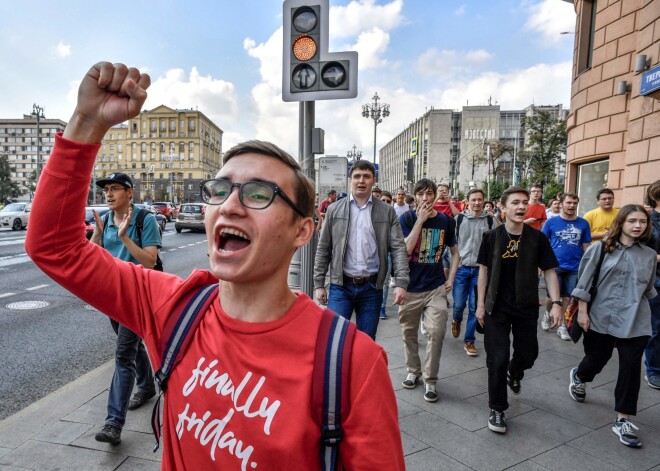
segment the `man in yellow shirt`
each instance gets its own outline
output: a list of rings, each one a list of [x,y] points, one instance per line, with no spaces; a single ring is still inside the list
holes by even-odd
[[[599,207],[588,212],[584,216],[590,225],[592,242],[604,239],[619,210],[618,208],[614,208],[614,195],[613,191],[607,188],[603,188],[597,192],[597,200]]]

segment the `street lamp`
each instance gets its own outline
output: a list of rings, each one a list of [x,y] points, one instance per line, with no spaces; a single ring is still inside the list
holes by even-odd
[[[376,145],[377,125],[382,122],[382,119],[388,117],[390,113],[389,104],[382,103],[378,103],[380,99],[376,92],[373,98],[373,103],[363,105],[362,110],[362,116],[366,118],[370,118],[374,120],[374,166],[377,162]]]
[[[357,146],[353,144],[351,152],[350,148],[347,152],[347,158],[352,161],[355,162],[361,160],[362,156],[362,151],[357,151]]]
[[[179,156],[174,153],[174,149],[175,148],[171,147],[169,156],[170,160],[170,197],[171,201],[175,204],[177,204],[177,201],[175,201],[174,190],[175,190],[174,177],[174,172],[173,161],[176,157],[177,161]]]
[[[44,113],[44,108],[37,105],[38,104],[33,104],[33,109],[31,115],[36,116],[36,122],[37,144],[36,167],[36,175],[35,184],[38,183],[41,171],[40,150],[41,145],[40,126],[40,119],[45,118]]]
[[[479,147],[483,147],[485,143],[485,139],[482,139],[478,144],[462,155],[452,163],[452,174],[453,178],[452,185],[453,194],[455,195],[458,184],[458,179],[456,173],[458,163],[463,159],[468,156]]]

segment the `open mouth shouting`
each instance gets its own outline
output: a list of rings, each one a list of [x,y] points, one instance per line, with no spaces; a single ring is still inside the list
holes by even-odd
[[[249,236],[245,233],[238,229],[224,226],[219,229],[217,240],[217,248],[221,254],[231,254],[241,250],[250,245],[251,241]]]

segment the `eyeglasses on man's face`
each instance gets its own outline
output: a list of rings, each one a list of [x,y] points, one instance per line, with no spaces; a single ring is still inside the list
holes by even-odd
[[[109,193],[115,193],[122,190],[126,190],[126,187],[122,186],[112,186],[110,187],[106,187],[102,189],[102,192],[106,194]]]
[[[250,209],[261,210],[265,209],[270,206],[277,195],[278,195],[298,214],[302,217],[306,217],[289,197],[276,185],[272,183],[263,181],[251,181],[244,183],[234,183],[225,179],[213,179],[200,182],[200,191],[203,202],[212,205],[221,205],[228,199],[234,187],[239,188],[239,200],[243,206]]]

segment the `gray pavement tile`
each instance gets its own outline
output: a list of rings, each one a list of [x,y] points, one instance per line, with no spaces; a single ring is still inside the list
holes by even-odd
[[[392,370],[393,369],[401,368],[406,366],[405,359],[403,355],[403,351],[400,355],[393,353],[388,353],[388,369]]]
[[[467,471],[471,469],[432,448],[428,448],[424,450],[407,456],[405,458],[406,470],[411,471]]]
[[[8,466],[1,464],[0,465],[0,471],[36,471],[32,468],[21,468],[13,466]]]
[[[415,438],[404,432],[401,432],[401,436],[402,440],[404,456],[419,452],[420,451],[429,448],[429,445]]]
[[[488,375],[488,371],[486,367],[483,367],[476,369],[457,375],[453,377],[461,380],[475,385],[487,387]]]
[[[596,429],[603,426],[611,421],[613,398],[607,392],[587,387],[587,394],[586,401],[581,404],[571,399],[568,391],[569,379],[569,371],[566,367],[561,370],[538,376],[523,382],[521,394],[516,398],[534,407],[579,423],[592,429]]]
[[[436,384],[436,388],[441,397],[450,397],[456,399],[464,399],[482,394],[487,391],[487,385],[476,385],[472,383],[464,381],[454,376],[450,378],[439,379]]]
[[[638,408],[637,416],[634,417],[633,420],[636,425],[638,423],[643,424],[650,425],[656,428],[660,429],[660,405],[655,405],[645,409]]]
[[[13,449],[9,448],[0,447],[0,457],[8,453]]]
[[[509,408],[506,412],[506,417],[509,418],[534,410],[534,407],[516,398],[521,396],[515,396],[510,393],[508,398]],[[488,404],[488,393],[483,394],[466,399],[466,402],[482,411],[482,416],[480,420],[482,424],[486,425],[490,410]]]
[[[68,414],[64,415],[63,420],[74,422],[100,426],[104,424],[107,413],[107,404],[108,390],[106,389],[84,404],[74,410]]]
[[[414,437],[427,443],[437,450],[462,464],[474,469],[485,470],[496,470],[505,469],[523,461],[522,457],[466,430],[426,412],[403,418],[400,422],[401,429]]]
[[[407,416],[416,414],[423,411],[421,408],[409,402],[397,397],[398,415],[399,419]]]
[[[584,452],[579,449],[569,445],[562,445],[535,457],[531,461],[553,471],[577,470],[584,471],[621,471],[622,468]]]
[[[446,357],[443,355],[440,360],[440,366],[438,376],[439,379],[447,378],[480,368],[480,365],[476,363],[470,364],[456,358],[456,356],[450,356]]]
[[[60,444],[65,445],[71,444],[75,440],[90,429],[93,425],[82,423],[78,423],[63,421],[60,420],[47,427],[40,433],[34,437],[34,440]]]
[[[389,372],[390,380],[391,378],[393,388],[395,392],[399,390],[404,389],[402,385],[402,381],[406,378],[407,374],[407,370],[405,366],[395,369],[390,369]]]
[[[161,466],[159,462],[152,461],[140,459],[138,458],[130,457],[125,461],[123,462],[119,468],[117,468],[117,471],[159,471]]]
[[[539,409],[535,409],[526,413],[521,414],[515,417],[516,424],[524,424],[529,427],[534,427],[544,436],[549,438],[561,444],[569,441],[575,438],[592,432],[592,429],[581,425],[577,423],[564,418]]]
[[[535,361],[534,365],[530,370],[538,373],[543,374],[555,371],[566,367],[562,366],[564,365],[559,365],[553,361],[546,360],[540,355]],[[527,374],[527,372],[524,373]]]
[[[660,404],[660,390],[653,389],[647,386],[645,381],[642,378],[642,385],[641,383],[638,399],[638,410],[650,407],[654,405]],[[598,387],[598,390],[607,391],[613,399],[616,385],[616,381],[612,381]]]
[[[124,455],[107,453],[101,451],[91,450],[58,444],[29,440],[0,459],[1,464],[31,469],[37,469],[41,471],[72,470],[99,471],[109,471],[114,470],[128,457]]]
[[[583,353],[579,353],[576,355],[570,353],[566,351],[560,351],[556,349],[552,349],[543,352],[539,354],[539,357],[548,362],[554,363],[560,366],[570,366],[572,367],[578,364],[582,360]]]
[[[548,471],[548,469],[532,461],[526,461],[513,466],[506,471]]]
[[[120,444],[116,446],[112,446],[106,443],[97,442],[94,437],[97,430],[93,429],[74,441],[72,445],[83,448],[102,451],[114,454],[122,454],[120,455],[135,457],[151,461],[160,461],[162,457],[162,446],[156,453],[152,453],[155,442],[153,435],[124,429],[121,436],[122,440]]]
[[[526,421],[518,421],[518,419],[524,415],[506,419],[507,427],[507,432],[503,434],[496,433],[490,430],[487,426],[482,428],[475,433],[477,435],[496,444],[497,446],[511,451],[526,459],[533,457],[561,445],[561,442],[552,439],[542,433],[543,428],[536,424],[531,424]]]
[[[627,447],[620,442],[618,437],[611,429],[611,423],[601,428],[570,442],[571,446],[600,459],[623,468],[628,468],[632,462],[635,469],[647,469],[660,463],[660,429],[648,426],[640,427],[638,434],[642,441],[643,446],[638,449]]]

